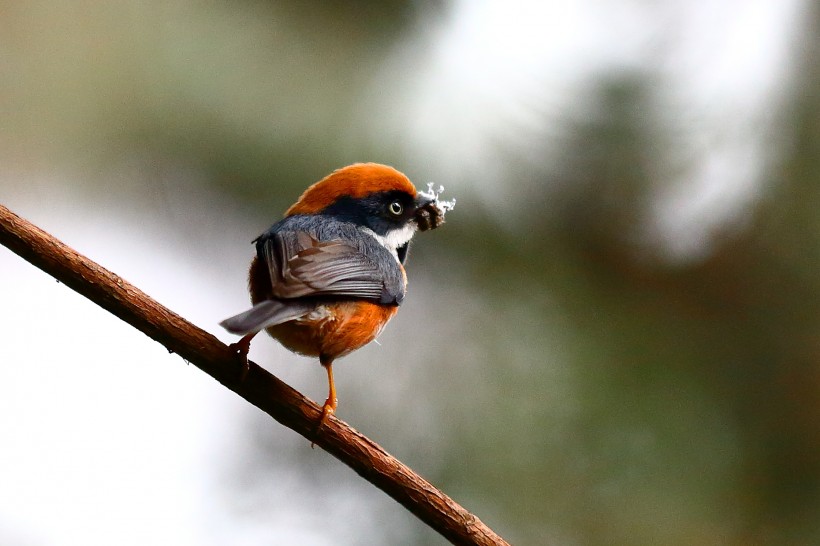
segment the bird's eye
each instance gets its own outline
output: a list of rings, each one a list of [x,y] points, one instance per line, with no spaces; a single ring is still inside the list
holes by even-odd
[[[395,216],[399,216],[403,213],[404,209],[403,205],[398,201],[393,201],[388,205],[388,209],[391,214]]]

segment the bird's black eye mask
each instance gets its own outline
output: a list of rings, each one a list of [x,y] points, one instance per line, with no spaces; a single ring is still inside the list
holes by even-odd
[[[363,198],[342,197],[323,210],[323,214],[345,221],[368,227],[379,235],[383,235],[411,220],[416,212],[414,198],[404,192],[395,190],[375,193]]]

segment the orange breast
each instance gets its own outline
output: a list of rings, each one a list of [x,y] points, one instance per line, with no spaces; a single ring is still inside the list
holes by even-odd
[[[342,301],[320,306],[317,311],[302,319],[270,327],[267,332],[290,350],[308,356],[324,356],[334,359],[346,355],[374,340],[397,311],[398,306],[386,306],[364,301]]]

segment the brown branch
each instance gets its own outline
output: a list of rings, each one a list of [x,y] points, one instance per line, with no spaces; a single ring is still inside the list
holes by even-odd
[[[250,371],[243,383],[238,382],[241,366],[233,352],[215,337],[190,323],[160,304],[132,285],[0,205],[0,242],[25,259],[126,322],[213,377],[225,386],[278,421],[319,445],[391,497],[454,544],[503,545],[507,543],[476,517],[373,442],[338,419],[331,417],[318,435],[313,434],[321,411],[313,402],[256,364],[250,362]]]

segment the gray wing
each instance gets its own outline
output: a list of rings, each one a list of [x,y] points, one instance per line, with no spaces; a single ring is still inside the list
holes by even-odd
[[[303,230],[279,230],[267,233],[257,241],[258,257],[267,268],[271,281],[273,299],[261,301],[248,310],[221,322],[222,326],[232,333],[243,335],[305,316],[320,305],[315,296],[362,298],[385,304],[398,305],[403,299],[405,291],[404,275],[398,261],[374,240],[363,239],[360,249],[339,239],[321,241]]]
[[[278,298],[289,299],[311,296],[336,296],[369,299],[385,303],[399,303],[404,293],[403,281],[397,284],[386,272],[387,268],[399,267],[398,263],[378,263],[377,258],[369,256],[357,248],[340,240],[320,241],[304,231],[279,231],[263,241],[260,250],[271,276],[273,295]],[[395,261],[387,252],[380,258]]]

